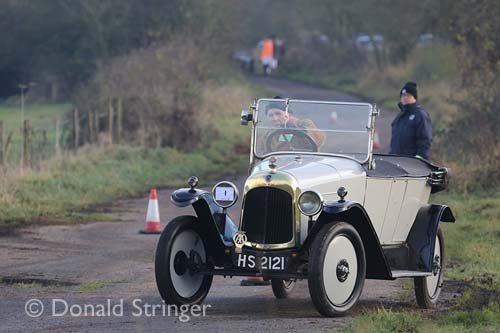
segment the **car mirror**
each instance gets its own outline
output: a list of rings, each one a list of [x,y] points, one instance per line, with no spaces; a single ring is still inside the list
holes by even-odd
[[[250,111],[244,110],[241,113],[241,125],[243,126],[247,126],[248,124],[248,122],[253,121],[253,115]]]

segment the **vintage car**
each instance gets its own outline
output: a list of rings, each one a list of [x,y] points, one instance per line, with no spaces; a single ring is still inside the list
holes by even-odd
[[[374,123],[379,110],[371,104],[282,99],[261,99],[254,102],[250,111],[242,111],[242,125],[252,124],[250,171],[243,190],[240,222],[236,223],[227,213],[227,208],[235,204],[239,194],[236,186],[228,181],[218,182],[210,193],[196,188],[199,179],[193,176],[188,179],[189,188],[176,189],[170,200],[179,207],[193,206],[196,216],[179,216],[170,221],[162,233],[157,246],[155,265],[156,281],[161,297],[169,304],[185,305],[202,302],[209,291],[214,275],[231,276],[260,276],[272,282],[272,290],[277,298],[288,298],[297,280],[306,279],[314,306],[323,316],[337,316],[354,307],[362,292],[365,279],[380,279],[413,278],[418,306],[425,308],[434,307],[443,285],[444,240],[439,223],[456,221],[448,206],[427,203],[431,193],[445,189],[447,182],[447,170],[420,158],[373,153]]]

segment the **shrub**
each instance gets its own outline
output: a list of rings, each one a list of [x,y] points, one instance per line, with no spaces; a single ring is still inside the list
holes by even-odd
[[[194,39],[177,38],[163,45],[134,51],[127,55],[112,59],[109,64],[102,66],[92,81],[80,89],[74,96],[74,104],[80,111],[81,143],[98,141],[97,133],[106,132],[108,141],[120,141],[148,147],[172,147],[185,151],[191,151],[197,147],[204,129],[200,119],[200,110],[202,88],[209,75],[209,59]]]

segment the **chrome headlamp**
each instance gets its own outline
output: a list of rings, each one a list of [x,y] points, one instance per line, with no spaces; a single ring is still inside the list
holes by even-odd
[[[218,183],[214,186],[212,190],[212,194],[214,198],[216,204],[224,209],[233,206],[236,202],[238,198],[239,193],[237,187],[232,183],[227,181],[223,181]]]
[[[323,199],[321,195],[317,192],[312,190],[308,190],[301,193],[298,199],[298,206],[301,213],[307,216],[313,216],[320,212],[323,206]]]

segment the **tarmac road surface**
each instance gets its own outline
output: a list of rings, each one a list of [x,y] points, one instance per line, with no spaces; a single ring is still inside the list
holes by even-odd
[[[275,300],[270,286],[240,287],[240,278],[215,277],[211,290],[204,303],[206,307],[192,313],[181,313],[164,307],[155,285],[154,270],[154,252],[159,235],[142,235],[137,232],[144,226],[148,198],[146,192],[143,198],[116,201],[111,205],[112,215],[122,220],[117,222],[99,222],[77,225],[30,227],[15,235],[0,236],[0,331],[50,331],[61,332],[99,331],[108,332],[139,331],[269,331],[334,330],[347,325],[351,319],[365,309],[396,307],[416,308],[412,290],[404,289],[402,280],[390,281],[367,280],[360,302],[348,316],[340,318],[323,318],[316,311],[310,299],[306,281],[300,281],[291,299]],[[256,78],[258,83],[286,97],[351,101],[358,100],[351,96],[330,90],[314,88],[305,85],[272,78]],[[159,192],[160,214],[163,226],[173,217],[184,214],[194,214],[191,207],[182,209],[173,206],[169,200],[171,190],[163,190]],[[388,140],[386,134],[392,115],[383,115],[377,120],[383,147],[387,148]],[[243,175],[233,180],[241,190],[244,179]],[[200,186],[208,189],[212,186],[201,179]],[[229,213],[234,217],[238,216],[238,211],[234,209]],[[41,303],[27,301],[34,298],[38,299]],[[44,310],[42,314],[38,312],[43,304]]]

